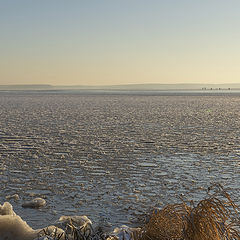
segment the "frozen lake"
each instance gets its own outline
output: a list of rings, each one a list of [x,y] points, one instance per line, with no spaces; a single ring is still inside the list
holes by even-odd
[[[213,182],[222,183],[238,204],[240,204],[240,110],[240,96],[236,94],[219,95],[197,94],[164,94],[160,95],[148,94],[109,94],[31,93],[5,92],[0,94],[0,179],[1,187],[0,204],[6,201],[5,197],[17,193],[20,197],[19,201],[10,200],[16,212],[34,228],[43,227],[54,221],[61,215],[86,215],[96,224],[103,220],[110,222],[115,226],[122,224],[134,226],[138,222],[138,218],[152,207],[161,207],[169,203],[179,202],[178,195],[183,194],[190,200],[198,200],[205,196],[206,190]],[[22,202],[29,200],[35,197],[43,197],[47,202],[47,206],[39,210],[33,209],[25,209],[21,207]]]

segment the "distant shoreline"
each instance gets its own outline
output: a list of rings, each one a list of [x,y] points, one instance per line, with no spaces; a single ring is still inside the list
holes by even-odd
[[[112,90],[119,91],[183,91],[181,90],[189,91],[204,90],[202,91],[211,90],[216,90],[220,91],[225,90],[240,90],[240,84],[186,84],[138,84],[116,85],[100,85],[96,86],[84,85],[63,86],[44,84],[34,84],[4,85],[0,85],[0,91],[6,90],[7,91],[15,91],[20,90],[24,91],[31,90],[29,91],[36,90],[51,90],[58,91],[62,90],[81,91],[85,90],[88,91],[92,90],[101,91],[108,91]]]

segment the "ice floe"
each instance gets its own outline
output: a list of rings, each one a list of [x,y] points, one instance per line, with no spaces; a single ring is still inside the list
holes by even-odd
[[[20,198],[18,194],[12,194],[14,195],[10,195],[6,196],[6,200],[11,200],[12,199],[16,201],[18,201]]]
[[[30,201],[24,202],[22,205],[22,207],[27,208],[38,208],[42,207],[46,205],[46,201],[44,199],[40,198],[36,198]]]

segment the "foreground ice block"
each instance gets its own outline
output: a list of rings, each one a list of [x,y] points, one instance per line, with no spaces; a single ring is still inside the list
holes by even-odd
[[[33,230],[25,221],[23,221],[21,217],[16,215],[13,209],[11,204],[7,202],[6,202],[2,205],[0,205],[0,240],[31,240],[38,239],[39,235],[40,234],[38,233],[42,231],[42,229]],[[60,233],[64,231],[53,226],[46,227],[50,233],[56,231],[56,230]],[[63,237],[60,239],[63,239],[64,235]]]

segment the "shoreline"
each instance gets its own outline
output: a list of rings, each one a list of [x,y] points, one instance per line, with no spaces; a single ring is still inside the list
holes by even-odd
[[[0,206],[0,240],[8,239],[11,240],[30,240],[45,239],[44,236],[51,240],[59,240],[70,239],[74,240],[93,239],[98,240],[102,239],[111,240],[136,240],[157,239],[166,239],[163,236],[176,239],[202,239],[201,236],[217,239],[226,235],[233,239],[237,240],[240,236],[239,219],[237,223],[239,216],[239,212],[236,216],[239,207],[234,204],[231,198],[219,184],[209,187],[207,197],[199,202],[195,207],[183,201],[181,204],[170,204],[165,206],[161,209],[154,209],[149,216],[147,221],[141,226],[134,228],[123,225],[112,229],[103,224],[94,228],[91,220],[86,216],[62,216],[54,223],[41,229],[33,229],[19,216],[15,213],[11,204],[7,202]],[[194,221],[190,220],[194,215]],[[213,191],[212,195],[209,191]]]

